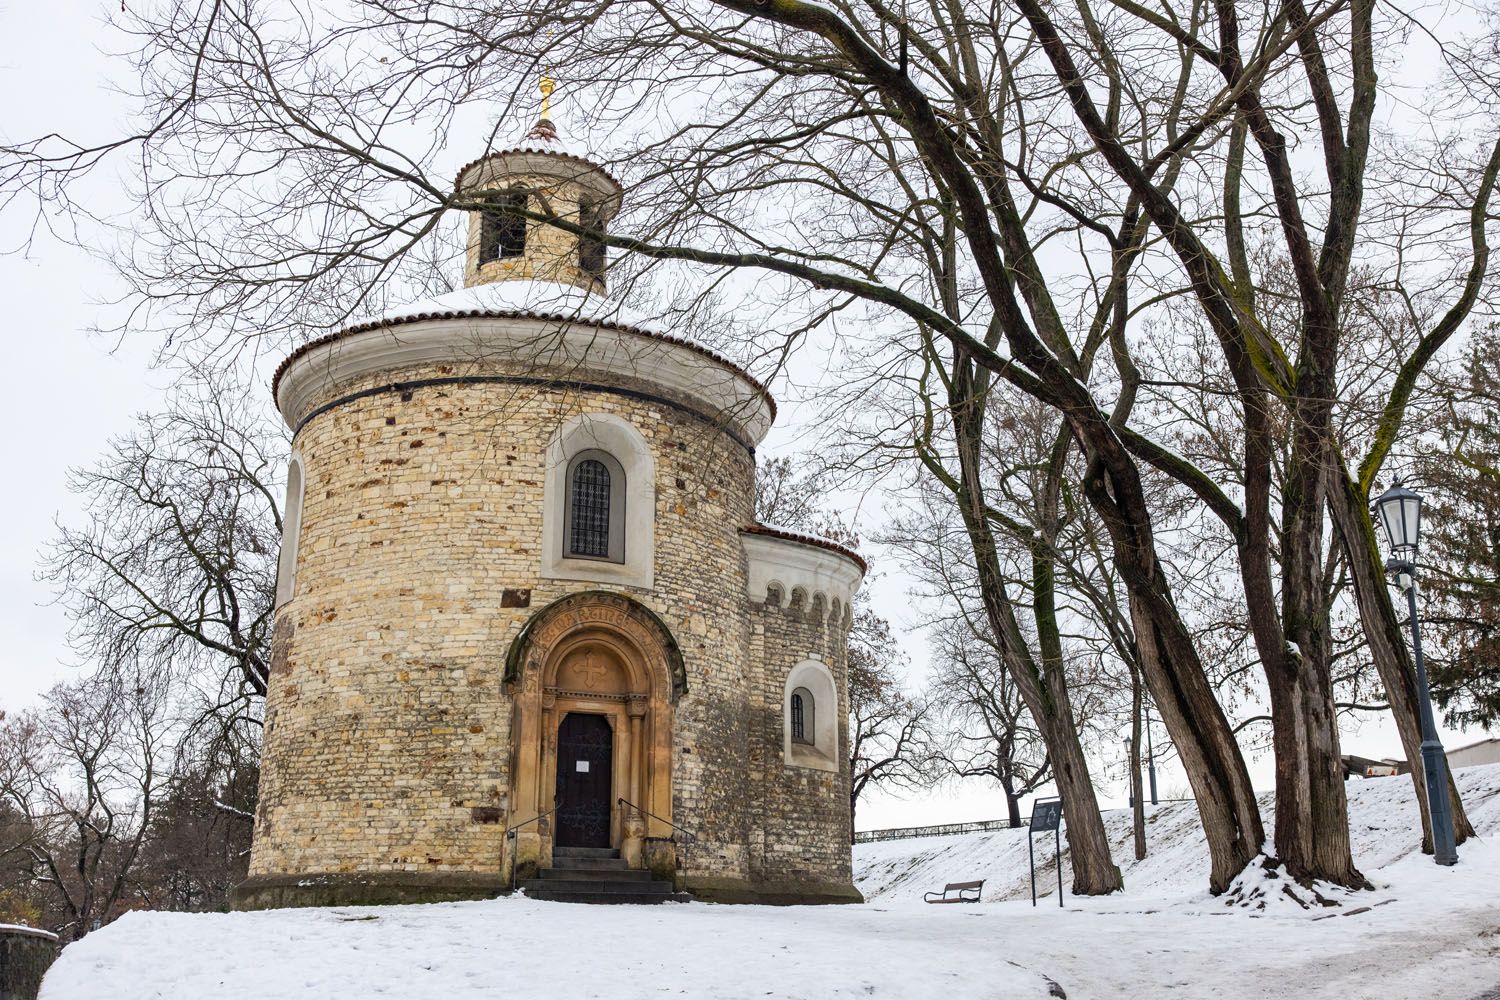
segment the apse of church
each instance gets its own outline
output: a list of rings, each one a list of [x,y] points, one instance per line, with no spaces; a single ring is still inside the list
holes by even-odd
[[[273,392],[293,435],[258,812],[248,881],[235,894],[238,907],[476,898],[519,887],[552,898],[644,898],[656,886],[669,898],[780,902],[858,902],[851,880],[846,665],[850,602],[865,570],[857,555],[827,541],[756,524],[752,511],[754,451],[776,416],[772,396],[748,374],[679,331],[627,311],[606,294],[603,246],[526,216],[544,211],[606,228],[626,195],[613,176],[565,144],[545,118],[522,140],[464,167],[455,184],[470,213],[464,289],[398,309],[298,349],[278,369]]]

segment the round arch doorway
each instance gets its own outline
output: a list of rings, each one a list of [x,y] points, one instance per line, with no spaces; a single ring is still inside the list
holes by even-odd
[[[514,844],[517,880],[550,863],[554,846],[616,847],[631,867],[642,867],[645,839],[670,837],[672,813],[672,729],[674,701],[686,688],[682,659],[675,641],[653,612],[624,595],[590,592],[563,597],[535,614],[516,639],[507,658],[506,687],[513,701],[512,746],[508,827],[517,828]]]

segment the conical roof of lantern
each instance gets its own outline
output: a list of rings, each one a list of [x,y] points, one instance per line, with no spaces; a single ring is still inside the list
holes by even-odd
[[[585,150],[562,137],[550,115],[550,98],[553,82],[546,78],[542,81],[543,105],[541,118],[518,140],[496,148],[461,168],[455,178],[455,191],[484,190],[503,185],[508,178],[523,175],[542,175],[578,183],[591,190],[600,200],[606,221],[619,211],[624,192],[623,185],[606,169],[588,156]]]

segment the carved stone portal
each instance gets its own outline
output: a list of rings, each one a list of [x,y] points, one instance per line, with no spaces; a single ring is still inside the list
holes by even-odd
[[[677,645],[655,614],[622,595],[597,592],[570,596],[544,608],[526,625],[507,659],[506,687],[513,700],[516,765],[513,769],[508,827],[516,827],[516,877],[550,864],[558,826],[553,811],[560,784],[560,769],[591,767],[589,760],[558,760],[559,729],[570,715],[597,715],[607,722],[613,752],[593,760],[609,759],[609,782],[594,774],[588,784],[595,796],[608,791],[608,845],[619,849],[630,867],[642,867],[645,838],[670,836],[673,701],[685,684]],[[561,773],[563,780],[578,784],[575,774]]]

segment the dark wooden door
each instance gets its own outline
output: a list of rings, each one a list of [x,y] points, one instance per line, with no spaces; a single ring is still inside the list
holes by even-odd
[[[562,721],[558,735],[556,845],[572,847],[609,847],[612,791],[613,731],[606,718],[598,715],[570,713]]]

